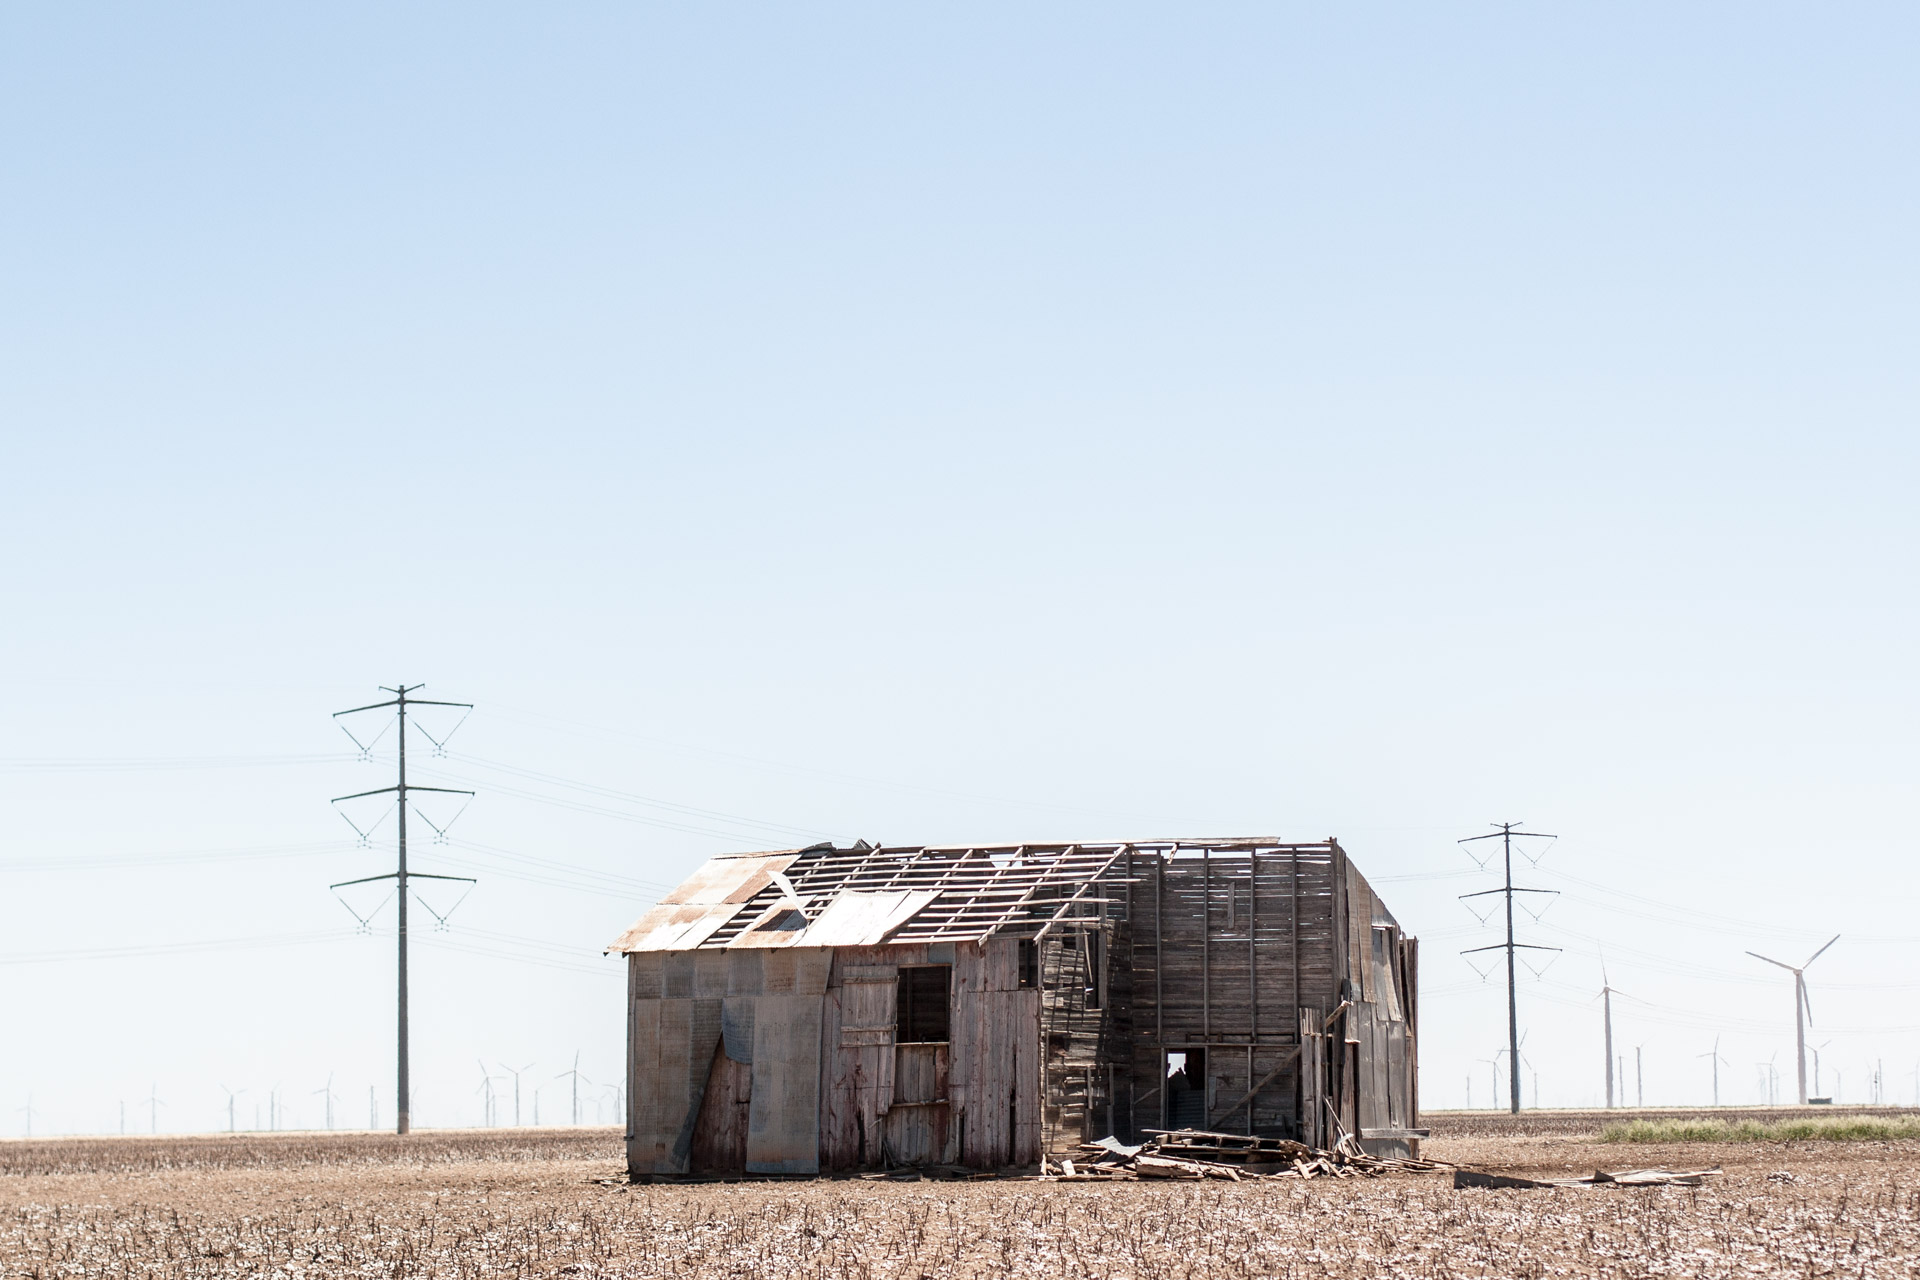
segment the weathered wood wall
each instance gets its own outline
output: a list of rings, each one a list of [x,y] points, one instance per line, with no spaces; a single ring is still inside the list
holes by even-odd
[[[983,1168],[1031,1164],[1040,1156],[1040,992],[1018,987],[1018,945],[1014,939],[994,939],[984,943],[937,943],[838,949],[835,953],[822,1021],[821,1161],[826,1169],[843,1170],[892,1164],[953,1162]],[[943,1046],[898,1044],[894,1036],[896,985],[900,968],[926,964],[952,965],[950,1039]]]
[[[1173,1126],[1164,1081],[1166,1052],[1205,1049],[1206,1127],[1292,1136],[1301,1133],[1301,1009],[1313,1009],[1323,1018],[1338,1006],[1346,940],[1338,909],[1344,869],[1336,846],[1301,847],[1135,858],[1124,905],[1127,943],[1119,961],[1128,966],[1128,1107],[1132,1131]]]
[[[796,1173],[950,1161],[982,1168],[1027,1165],[1110,1133],[1126,1138],[1174,1123],[1292,1137],[1327,1146],[1344,1134],[1383,1139],[1417,1125],[1417,950],[1335,843],[1161,854],[1131,850],[1079,904],[1080,914],[1056,919],[1036,943],[1012,937],[841,948],[717,948],[629,955],[629,1167],[637,1174]],[[925,1045],[897,1042],[899,971],[919,965],[951,965],[949,1040]],[[1206,1059],[1194,1114],[1169,1115],[1165,1055],[1200,1050]],[[1021,946],[1032,948],[1038,983],[1022,988]]]

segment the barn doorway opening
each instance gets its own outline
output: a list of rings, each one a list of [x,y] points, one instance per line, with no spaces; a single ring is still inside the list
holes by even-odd
[[[1204,1129],[1208,1127],[1206,1050],[1197,1046],[1184,1049],[1166,1051],[1166,1120],[1169,1127],[1175,1129],[1189,1128]]]

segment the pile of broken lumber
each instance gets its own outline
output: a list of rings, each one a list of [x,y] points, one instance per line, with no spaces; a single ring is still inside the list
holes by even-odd
[[[1040,1177],[1052,1180],[1105,1181],[1141,1178],[1246,1180],[1260,1178],[1371,1177],[1385,1172],[1437,1172],[1454,1168],[1438,1161],[1378,1158],[1367,1154],[1348,1136],[1329,1150],[1320,1150],[1293,1140],[1189,1130],[1151,1131],[1143,1144],[1127,1145],[1110,1138],[1083,1145],[1084,1158],[1043,1161]]]

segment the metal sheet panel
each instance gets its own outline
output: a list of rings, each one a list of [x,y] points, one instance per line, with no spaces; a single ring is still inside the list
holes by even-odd
[[[936,890],[873,892],[848,891],[835,898],[825,911],[803,933],[804,945],[821,947],[872,946],[882,944],[891,933],[905,924],[939,896]]]
[[[817,994],[755,997],[752,1101],[748,1126],[746,1167],[750,1173],[811,1175],[820,1172],[820,1098],[823,997]]]
[[[754,895],[771,883],[773,872],[783,871],[795,861],[796,854],[712,858],[605,949],[610,952],[662,951],[695,948],[734,917]]]

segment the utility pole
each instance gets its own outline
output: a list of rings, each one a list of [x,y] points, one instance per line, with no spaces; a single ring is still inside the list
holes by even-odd
[[[409,785],[406,778],[407,707],[412,706],[444,706],[471,709],[472,704],[414,699],[407,696],[424,685],[403,685],[380,688],[396,696],[388,701],[335,713],[335,717],[389,707],[398,709],[398,785],[337,798],[332,803],[390,793],[396,795],[398,861],[396,872],[339,883],[330,888],[394,878],[398,912],[397,977],[397,1056],[396,1133],[406,1136],[411,1128],[408,961],[408,901],[410,877],[473,882],[472,878],[409,872],[407,864],[407,818],[409,790],[471,795],[472,791]]]
[[[1521,1073],[1517,1011],[1516,949],[1558,950],[1557,948],[1517,943],[1514,936],[1514,913],[1513,894],[1518,893],[1554,893],[1558,891],[1518,888],[1512,882],[1511,840],[1514,836],[1552,838],[1544,833],[1516,831],[1517,823],[1497,823],[1498,831],[1461,840],[1461,844],[1498,837],[1503,840],[1504,883],[1502,888],[1463,895],[1462,899],[1497,894],[1505,895],[1506,942],[1487,947],[1475,948],[1463,953],[1504,949],[1506,953],[1508,992],[1510,1070],[1511,1076],[1509,1093],[1510,1109],[1513,1114],[1519,1114]]]
[[[1840,935],[1835,935],[1830,941],[1818,950],[1798,968],[1751,951],[1746,953],[1794,974],[1795,987],[1796,1047],[1798,1094],[1798,1105],[1806,1106],[1808,1098],[1806,1064],[1805,1024],[1810,1018],[1810,1008],[1804,975],[1804,970],[1837,941]]]

